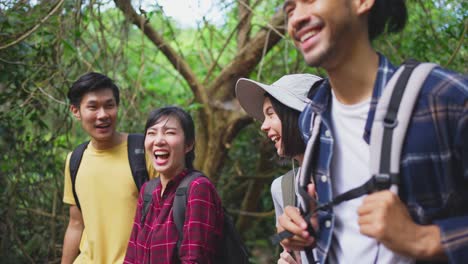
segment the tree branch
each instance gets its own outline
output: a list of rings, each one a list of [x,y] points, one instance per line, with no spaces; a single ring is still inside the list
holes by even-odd
[[[421,7],[424,12],[428,18],[426,21],[429,25],[430,30],[431,29],[433,37],[436,39],[437,43],[441,43],[441,42],[438,37],[438,34],[437,34],[432,21],[432,17],[430,11],[431,10],[428,10],[424,4],[424,2],[420,0],[417,0],[418,3]]]
[[[261,218],[269,217],[274,216],[275,212],[275,210],[274,209],[270,211],[266,212],[251,212],[239,210],[229,209],[227,209],[228,212],[232,214],[237,214],[243,216],[247,216]]]
[[[176,70],[184,77],[198,102],[203,103],[208,102],[208,98],[201,85],[185,60],[178,55],[163,38],[160,34],[158,34],[150,24],[148,24],[144,17],[138,15],[129,0],[114,0],[117,6],[128,20],[142,30],[146,36],[157,48],[161,50]]]
[[[464,28],[463,32],[462,33],[458,44],[447,63],[444,66],[446,67],[450,65],[452,63],[459,51],[464,42],[464,39],[467,32],[468,26],[468,19],[465,19]]]
[[[58,10],[61,5],[63,4],[64,0],[60,0],[60,1],[56,3],[56,4],[46,16],[40,20],[38,24],[37,24],[29,30],[20,36],[20,37],[13,41],[5,45],[1,46],[0,45],[0,50],[5,49],[18,43],[22,41],[30,35],[35,31]]]
[[[241,50],[248,42],[250,38],[251,26],[251,22],[252,14],[249,6],[250,2],[250,0],[238,0],[238,12],[239,24],[237,38],[237,42],[238,50]]]
[[[210,86],[209,89],[214,95],[220,91],[221,95],[215,97],[222,99],[233,97],[232,89],[238,78],[248,75],[257,65],[263,58],[261,54],[266,53],[281,40],[285,30],[284,25],[284,16],[282,11],[275,14],[269,24],[270,26],[259,31],[254,38],[252,38],[233,60],[230,64],[228,64]],[[272,30],[277,34],[269,34]],[[225,87],[224,90],[220,90],[221,87]]]
[[[220,59],[227,47],[233,37],[235,33],[235,32],[239,31],[243,20],[247,19],[247,16],[251,16],[252,12],[251,8],[249,6],[249,12],[244,12],[240,17],[238,22],[236,26],[231,32],[228,37],[227,37],[225,42],[217,57],[213,62],[207,73],[203,82],[205,84],[207,83],[213,72],[215,67],[218,66],[218,63]],[[257,0],[254,4],[254,8],[257,4],[258,5],[261,0]],[[246,46],[244,45],[242,46],[238,45],[239,49],[239,53],[242,50],[240,49]]]
[[[54,219],[57,219],[62,221],[66,221],[67,219],[67,217],[62,215],[57,215],[54,213],[49,213],[39,209],[29,208],[19,208],[16,210],[29,212],[37,215]]]
[[[234,120],[234,122],[229,123],[226,129],[226,132],[222,142],[225,144],[230,143],[238,133],[241,130],[248,125],[253,122],[252,118],[244,114],[244,112],[235,112],[240,114]]]

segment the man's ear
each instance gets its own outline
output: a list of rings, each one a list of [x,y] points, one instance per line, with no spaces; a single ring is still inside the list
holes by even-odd
[[[358,15],[362,15],[368,13],[375,3],[375,0],[354,0],[355,8],[356,11]]]
[[[81,120],[81,115],[79,109],[79,108],[74,105],[70,105],[70,110],[75,118],[78,120]]]

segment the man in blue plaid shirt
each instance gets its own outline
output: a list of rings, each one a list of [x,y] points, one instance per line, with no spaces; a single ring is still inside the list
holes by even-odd
[[[281,242],[286,249],[299,250],[312,246],[316,260],[322,263],[424,263],[440,261],[449,261],[453,263],[468,263],[468,77],[436,66],[425,81],[413,111],[402,150],[400,166],[400,183],[397,190],[384,190],[341,203],[330,210],[320,211],[310,219],[304,220],[296,207],[288,207],[278,221],[282,228],[291,232],[295,235]],[[404,0],[286,0],[283,8],[288,18],[288,32],[310,66],[324,68],[329,76],[320,86],[301,116],[301,129],[305,140],[317,140],[317,151],[313,153],[311,183],[307,186],[309,194],[317,199],[320,204],[328,202],[336,196],[361,185],[370,178],[369,165],[369,140],[376,106],[385,85],[397,69],[387,59],[372,48],[371,41],[385,31],[396,32],[402,29],[406,23],[407,13]],[[317,231],[315,240],[308,232],[306,221],[310,221]],[[322,120],[317,127],[310,125],[311,118],[319,114]],[[291,259],[278,262],[295,263]],[[318,136],[311,135],[315,128]]]

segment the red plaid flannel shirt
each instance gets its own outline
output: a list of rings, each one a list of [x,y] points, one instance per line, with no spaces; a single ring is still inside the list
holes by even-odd
[[[146,184],[142,186],[139,197],[137,210],[125,258],[124,263],[177,263],[179,258],[176,247],[178,239],[178,232],[173,219],[173,204],[176,190],[182,179],[187,175],[189,171],[185,170],[169,182],[161,197],[161,183],[157,186],[152,195],[153,202],[147,213],[144,225],[140,224],[143,204],[143,195]],[[214,263],[215,258],[219,251],[222,237],[223,223],[223,211],[220,199],[213,184],[206,177],[199,177],[191,183],[187,196],[186,216],[183,231],[184,237],[181,243],[180,263]]]

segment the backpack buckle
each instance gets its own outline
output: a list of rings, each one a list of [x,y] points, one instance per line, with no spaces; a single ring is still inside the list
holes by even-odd
[[[383,126],[386,128],[391,128],[391,129],[395,128],[398,124],[398,120],[396,119],[390,120],[392,119],[385,117],[387,118],[384,118],[383,122]]]
[[[386,173],[381,173],[373,175],[373,177],[374,189],[378,191],[382,190],[389,189],[391,185],[391,178],[390,174]]]

